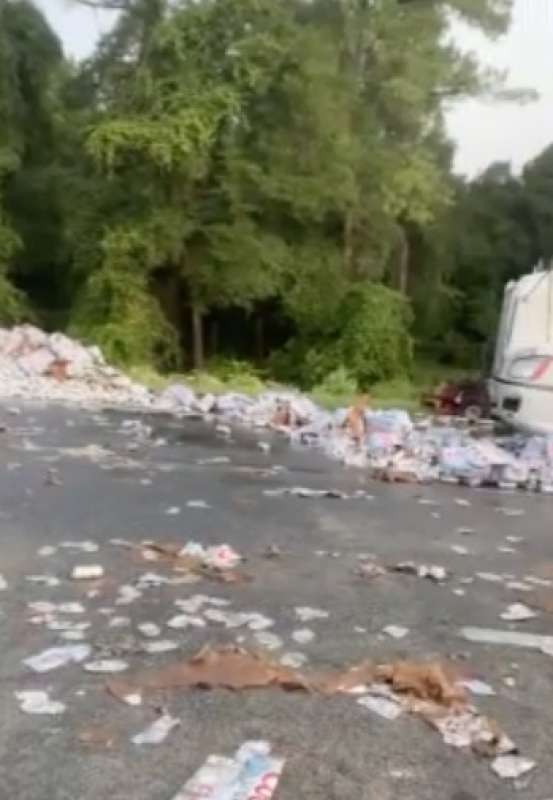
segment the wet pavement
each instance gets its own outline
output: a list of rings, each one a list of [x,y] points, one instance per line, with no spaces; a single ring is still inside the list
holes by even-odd
[[[0,435],[0,569],[8,588],[0,593],[0,688],[3,712],[0,718],[0,796],[25,800],[170,800],[210,753],[231,754],[246,739],[266,738],[287,762],[276,796],[277,800],[409,800],[548,799],[553,785],[552,708],[553,658],[539,651],[467,642],[459,634],[463,625],[553,635],[553,615],[543,610],[527,621],[509,622],[499,617],[512,602],[533,603],[535,592],[548,593],[547,576],[553,577],[552,498],[446,486],[368,484],[360,471],[344,469],[313,451],[291,449],[287,441],[236,428],[230,439],[202,421],[26,405],[17,416],[4,407],[1,417],[9,429]],[[213,623],[181,630],[168,628],[165,623],[178,612],[174,602],[200,593],[231,603],[224,610],[257,612],[275,621],[268,631],[283,641],[272,657],[301,652],[310,667],[338,667],[367,658],[383,663],[398,659],[452,658],[495,689],[496,695],[474,698],[478,709],[494,718],[537,767],[517,781],[501,780],[490,771],[490,761],[445,745],[438,733],[413,716],[387,721],[345,696],[287,693],[273,689],[240,692],[187,690],[164,693],[155,701],[181,722],[161,744],[138,746],[130,740],[157,718],[151,703],[129,708],[105,692],[106,676],[87,672],[77,663],[37,675],[21,662],[51,646],[70,643],[56,632],[30,622],[29,602],[81,602],[86,610],[78,618],[91,624],[85,637],[97,658],[123,658],[133,670],[190,656],[206,643],[260,645],[252,630]],[[211,581],[153,587],[129,605],[116,605],[121,584],[131,585],[144,571],[162,572],[158,564],[139,563],[129,549],[109,543],[113,539],[231,545],[248,559],[242,569],[254,578],[250,583],[222,584]],[[361,558],[369,556],[384,566],[406,561],[446,567],[449,577],[440,583],[407,574],[388,573],[367,581],[356,574]],[[67,707],[63,715],[41,716],[22,712],[15,691],[44,690]],[[137,626],[145,621],[159,625],[162,638],[177,641],[177,651],[151,655],[137,650],[144,638]],[[297,486],[344,491],[350,499],[269,496],[264,491]],[[106,577],[96,585],[69,580],[74,565],[102,564]],[[41,557],[38,549],[66,541],[93,541],[99,550],[89,553],[66,547]],[[294,609],[305,605],[329,612],[329,617],[302,622]],[[28,582],[30,574],[59,578],[59,586]],[[391,624],[409,629],[401,639],[382,632]],[[128,616],[127,627],[109,627],[114,616]],[[296,631],[307,628],[315,634],[309,642]],[[272,443],[269,453],[258,448],[259,439]],[[273,544],[282,556],[264,557]],[[186,503],[199,500],[208,507],[189,507]]]

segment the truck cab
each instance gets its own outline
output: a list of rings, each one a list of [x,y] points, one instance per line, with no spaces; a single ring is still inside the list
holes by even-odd
[[[553,434],[553,269],[538,269],[518,280],[506,285],[489,385],[492,414],[515,428],[531,433]]]

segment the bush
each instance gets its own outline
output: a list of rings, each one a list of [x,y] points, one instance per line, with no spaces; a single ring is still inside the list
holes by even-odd
[[[328,376],[343,368],[360,389],[367,389],[376,382],[408,375],[412,367],[413,348],[409,330],[411,311],[408,301],[401,295],[378,283],[368,283],[353,288],[346,294],[333,318],[328,320],[324,329],[294,339],[272,359],[272,368],[279,379],[292,382],[307,388],[323,383]]]
[[[313,388],[311,393],[314,401],[321,405],[329,407],[335,407],[349,404],[354,396],[358,393],[358,386],[356,381],[344,367],[340,366],[326,376],[324,380]]]

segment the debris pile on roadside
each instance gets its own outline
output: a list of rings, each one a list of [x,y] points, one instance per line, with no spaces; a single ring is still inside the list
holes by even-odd
[[[143,387],[133,382],[120,371],[107,364],[98,347],[88,347],[61,333],[48,334],[33,325],[23,325],[8,329],[0,328],[0,394],[5,397],[39,400],[67,401],[80,403],[97,402],[142,406],[149,404],[150,393]]]
[[[508,489],[519,488],[553,494],[553,436],[494,438],[487,422],[471,428],[466,421],[443,417],[422,417],[413,419],[406,411],[398,409],[370,410],[361,402],[334,412],[325,411],[300,394],[284,391],[267,392],[255,398],[234,394],[196,396],[188,387],[175,385],[163,392],[154,402],[155,407],[175,412],[199,414],[205,417],[251,428],[267,429],[288,437],[292,444],[321,448],[326,455],[351,467],[366,469],[372,477],[391,482],[411,482],[424,483],[436,481],[461,484],[473,487],[488,485]]]
[[[451,482],[476,487],[484,485],[553,493],[553,436],[494,438],[486,422],[471,428],[466,421],[445,417],[420,416],[413,418],[403,409],[371,410],[364,396],[350,407],[326,412],[300,393],[284,390],[267,391],[254,398],[235,393],[217,395],[196,393],[186,385],[175,384],[156,395],[107,364],[98,347],[88,347],[60,333],[48,334],[33,326],[25,325],[10,329],[0,329],[0,394],[5,397],[131,406],[146,411],[164,411],[177,414],[198,416],[214,423],[217,435],[230,438],[233,424],[287,436],[293,445],[318,447],[328,456],[349,466],[366,469],[371,477],[390,482]],[[270,453],[270,443],[259,442],[261,452]]]

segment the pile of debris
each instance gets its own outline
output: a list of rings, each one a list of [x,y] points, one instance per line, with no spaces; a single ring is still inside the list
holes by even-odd
[[[98,347],[88,347],[60,333],[48,334],[28,324],[9,330],[0,328],[0,393],[5,397],[129,406],[137,409],[198,416],[218,423],[217,432],[230,437],[232,424],[268,430],[287,436],[292,444],[319,447],[330,457],[350,466],[366,469],[372,477],[391,482],[425,482],[438,481],[463,484],[474,487],[487,485],[553,493],[553,436],[494,438],[488,424],[470,427],[466,421],[449,417],[419,416],[413,419],[405,410],[372,410],[364,396],[351,407],[331,412],[323,410],[305,396],[288,390],[266,392],[254,398],[235,393],[217,395],[196,393],[186,385],[176,384],[156,395],[107,364]]]
[[[518,488],[553,494],[553,436],[515,437],[494,437],[488,423],[471,428],[466,421],[446,417],[420,416],[413,419],[406,411],[398,409],[374,410],[367,407],[364,399],[350,407],[331,412],[321,409],[309,399],[297,393],[285,391],[266,392],[255,398],[234,394],[197,396],[185,385],[173,385],[154,401],[154,407],[174,412],[197,414],[252,428],[265,428],[287,436],[293,444],[321,448],[328,457],[341,461],[347,466],[367,469],[372,477],[391,482],[410,482],[423,483],[438,481],[476,487],[488,485],[506,489]]]
[[[66,401],[83,403],[90,402],[102,402],[117,405],[121,404],[141,407],[150,403],[150,394],[147,389],[133,382],[117,369],[108,365],[98,347],[87,347],[61,333],[48,334],[33,325],[23,325],[8,329],[0,329],[0,392],[5,397],[38,400]]]

